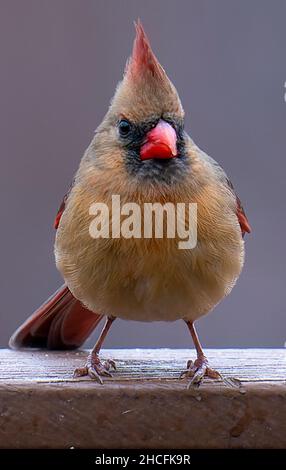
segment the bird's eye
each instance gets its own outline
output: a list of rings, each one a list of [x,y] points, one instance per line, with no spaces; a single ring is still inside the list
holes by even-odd
[[[131,129],[131,124],[128,120],[124,119],[121,119],[118,124],[119,134],[123,137],[125,137],[130,133]]]

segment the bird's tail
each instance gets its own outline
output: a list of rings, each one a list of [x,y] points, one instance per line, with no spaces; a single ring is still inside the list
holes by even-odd
[[[71,349],[80,347],[102,319],[102,315],[97,314],[90,311],[81,304],[72,294],[66,285],[63,285],[20,326],[12,336],[9,342],[9,346],[14,349],[23,348]]]

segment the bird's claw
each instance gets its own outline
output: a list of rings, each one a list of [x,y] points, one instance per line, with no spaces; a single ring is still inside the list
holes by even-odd
[[[106,370],[109,370],[111,367],[115,372],[117,368],[116,365],[115,361],[111,359],[107,359],[104,363],[104,366]]]
[[[84,367],[75,369],[73,376],[75,378],[84,376],[88,376],[102,385],[103,383],[102,376],[108,377],[112,377],[112,373],[108,370],[112,369],[116,370],[116,362],[111,359],[107,359],[103,364],[99,359],[98,355],[91,354],[88,358],[86,363]]]
[[[210,368],[208,365],[208,361],[205,355],[197,358],[194,363],[191,359],[187,363],[187,369],[180,374],[180,378],[184,378],[188,377],[191,378],[190,382],[188,383],[187,388],[198,388],[202,382],[204,377],[208,377],[212,379],[220,379],[222,378],[219,372]]]

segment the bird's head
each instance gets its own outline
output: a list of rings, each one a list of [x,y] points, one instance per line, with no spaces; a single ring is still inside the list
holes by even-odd
[[[177,91],[157,59],[152,50],[148,39],[139,20],[136,24],[136,35],[131,56],[127,63],[123,79],[118,85],[107,114],[96,132],[95,143],[102,164],[112,166],[123,166],[125,171],[138,181],[145,180],[172,183],[182,179],[189,162],[185,154],[184,129],[184,112]]]

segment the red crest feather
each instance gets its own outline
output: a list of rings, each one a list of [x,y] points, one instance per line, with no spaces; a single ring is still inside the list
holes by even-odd
[[[151,75],[155,78],[163,79],[165,76],[164,70],[157,59],[151,48],[151,46],[147,36],[143,28],[142,24],[139,19],[136,24],[135,22],[136,36],[134,42],[132,55],[128,62],[126,71],[127,75],[132,75],[133,78],[138,78],[147,71],[151,72]]]

